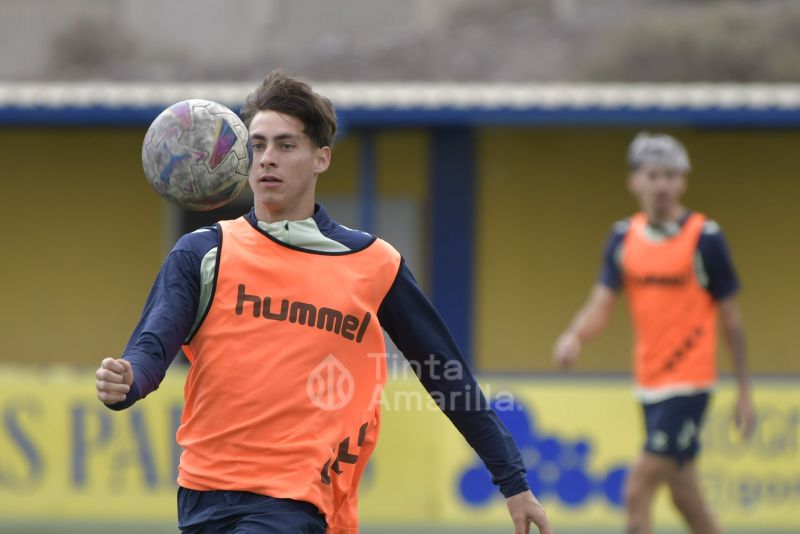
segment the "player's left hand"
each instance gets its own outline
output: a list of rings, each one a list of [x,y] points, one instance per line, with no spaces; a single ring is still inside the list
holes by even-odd
[[[530,534],[530,524],[533,523],[538,527],[540,534],[553,534],[553,531],[546,516],[545,510],[530,490],[512,496],[506,499],[507,506],[514,525],[514,534]]]
[[[752,437],[756,424],[756,415],[753,403],[749,392],[740,392],[737,401],[735,409],[735,420],[736,426],[740,433],[743,439],[748,440]]]

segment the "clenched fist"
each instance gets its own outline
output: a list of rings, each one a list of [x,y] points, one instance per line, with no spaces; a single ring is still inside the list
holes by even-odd
[[[114,404],[125,400],[133,382],[133,371],[131,365],[128,361],[123,359],[106,358],[102,360],[100,368],[96,371],[96,387],[98,399],[107,405]]]

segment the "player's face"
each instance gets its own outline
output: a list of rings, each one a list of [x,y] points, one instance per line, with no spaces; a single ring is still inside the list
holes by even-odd
[[[674,212],[680,205],[680,199],[686,189],[686,177],[684,173],[674,168],[658,165],[644,164],[632,173],[629,179],[629,188],[639,201],[643,211],[656,218],[665,218]]]
[[[330,157],[330,147],[317,147],[304,132],[303,123],[295,117],[268,110],[258,112],[251,121],[249,130],[253,151],[253,160],[249,176],[249,183],[253,191],[257,217],[268,222],[285,219],[295,220],[310,217],[313,213],[314,197],[317,176],[328,168]]]

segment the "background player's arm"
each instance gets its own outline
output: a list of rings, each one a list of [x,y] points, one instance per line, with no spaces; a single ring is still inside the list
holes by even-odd
[[[518,449],[508,430],[489,405],[446,325],[417,284],[412,274],[403,263],[393,285],[379,309],[378,316],[383,327],[419,374],[419,378],[426,390],[444,401],[439,407],[473,448],[491,473],[493,482],[505,497],[517,533],[527,532],[531,522],[537,525],[542,533],[551,533],[544,510],[529,489],[525,467]],[[458,369],[460,373],[452,373],[452,369]]]
[[[734,267],[727,241],[716,222],[707,222],[698,247],[708,279],[708,290],[718,305],[720,324],[727,343],[738,385],[739,392],[735,409],[735,421],[743,437],[748,438],[754,430],[756,417],[751,395],[749,377],[746,361],[746,346],[742,316],[738,303],[735,297],[739,290],[739,282]]]
[[[611,317],[616,299],[615,291],[603,283],[597,283],[593,288],[587,301],[574,318],[570,325],[558,339],[554,348],[554,358],[559,365],[565,367],[573,365],[579,356],[582,344],[600,334],[607,326]]]
[[[738,386],[739,393],[736,405],[736,425],[745,438],[750,438],[755,427],[755,413],[752,401],[749,376],[746,360],[746,347],[742,316],[738,303],[732,295],[718,303],[721,325],[728,347]]]
[[[616,294],[622,287],[622,274],[619,260],[621,248],[628,226],[627,221],[622,221],[614,224],[605,245],[601,272],[598,281],[592,289],[588,299],[575,316],[569,326],[556,341],[553,351],[553,358],[560,367],[569,367],[574,364],[580,353],[582,344],[600,334],[606,327],[611,317],[616,299]]]

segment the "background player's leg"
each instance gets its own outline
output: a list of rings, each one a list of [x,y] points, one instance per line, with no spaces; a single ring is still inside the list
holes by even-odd
[[[695,462],[689,461],[675,471],[668,482],[674,505],[685,519],[690,529],[693,534],[721,534],[722,530],[716,522],[702,494]]]
[[[651,515],[652,501],[659,486],[671,478],[676,470],[676,464],[674,460],[668,457],[658,455],[647,452],[643,452],[631,470],[626,485],[626,511],[627,515],[626,534],[651,534],[652,530],[651,521]]]

